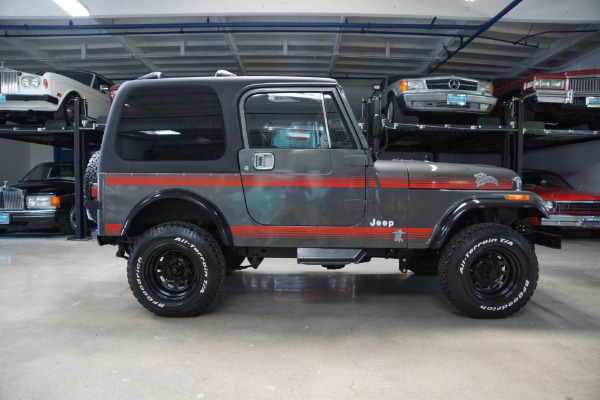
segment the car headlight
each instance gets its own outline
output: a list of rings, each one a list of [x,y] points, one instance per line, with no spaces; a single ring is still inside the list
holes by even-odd
[[[25,76],[21,78],[21,85],[24,87],[36,87],[40,86],[41,82],[41,77],[37,76]]]
[[[27,196],[27,208],[32,209],[51,208],[55,208],[60,206],[60,198],[55,196],[49,195],[33,195],[31,196]]]
[[[399,82],[399,91],[414,90],[419,89],[423,89],[423,82],[419,80],[403,80]]]
[[[493,94],[493,86],[491,82],[480,82],[480,89],[484,92],[486,93]]]
[[[544,201],[544,206],[548,212],[551,212],[555,210],[556,208],[556,203],[553,201]]]
[[[541,88],[564,89],[565,84],[563,79],[536,79],[525,84],[525,89],[534,88]]]

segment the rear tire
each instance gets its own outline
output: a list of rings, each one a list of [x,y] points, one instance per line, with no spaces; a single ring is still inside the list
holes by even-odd
[[[199,315],[211,304],[220,291],[225,276],[225,263],[223,254],[216,240],[204,229],[185,222],[172,222],[153,227],[137,239],[130,254],[127,270],[129,285],[135,297],[142,306],[159,316],[170,317],[190,317]]]
[[[443,289],[450,302],[469,317],[490,319],[507,317],[521,309],[530,299],[537,285],[539,270],[537,259],[532,244],[520,234],[506,226],[495,224],[478,224],[465,229],[452,238],[442,253],[438,269],[438,275]]]

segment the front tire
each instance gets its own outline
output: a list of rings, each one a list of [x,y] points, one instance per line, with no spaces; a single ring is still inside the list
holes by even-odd
[[[389,123],[393,123],[400,122],[403,116],[403,113],[399,106],[398,106],[396,98],[391,94],[388,98],[386,106],[386,117]]]
[[[537,259],[532,244],[520,234],[506,226],[495,224],[478,224],[465,229],[452,238],[442,253],[438,269],[438,275],[443,289],[450,302],[469,317],[491,319],[507,317],[521,309],[530,299],[537,285],[539,270]]]
[[[135,297],[142,306],[159,316],[172,317],[190,317],[199,315],[211,304],[220,291],[225,276],[225,263],[223,254],[216,240],[205,230],[192,224],[181,222],[172,222],[153,227],[136,240],[129,258],[127,272],[130,287]]]

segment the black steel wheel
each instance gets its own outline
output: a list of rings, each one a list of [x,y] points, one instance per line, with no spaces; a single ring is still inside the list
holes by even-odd
[[[192,224],[181,222],[174,222],[157,226],[149,230],[136,240],[128,262],[128,279],[131,290],[138,301],[148,310],[160,316],[173,317],[189,317],[199,315],[209,306],[219,293],[224,278],[225,264],[223,254],[217,242],[208,232]]]
[[[465,229],[452,238],[442,253],[438,270],[438,275],[442,286],[448,298],[460,311],[473,318],[501,318],[511,315],[523,307],[530,299],[536,287],[539,273],[537,259],[532,244],[520,234],[506,226],[495,224],[478,224]]]

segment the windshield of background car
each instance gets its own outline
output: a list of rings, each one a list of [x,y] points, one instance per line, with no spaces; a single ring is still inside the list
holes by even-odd
[[[546,187],[567,188],[571,189],[573,187],[559,176],[555,174],[546,172],[524,172],[523,177],[523,183],[525,186]]]
[[[225,151],[225,131],[222,110],[216,94],[212,88],[198,85],[150,85],[137,87],[128,93],[124,101],[117,129],[117,153],[123,160],[140,161],[191,161],[214,160],[221,158]]]
[[[244,111],[247,137],[250,148],[282,148],[305,149],[324,149],[335,148],[356,149],[357,145],[339,107],[332,94],[319,92],[278,92],[266,93],[262,92],[251,95],[247,98],[244,105]]]
[[[24,182],[45,181],[52,180],[61,180],[74,181],[74,165],[37,165],[20,181]]]

